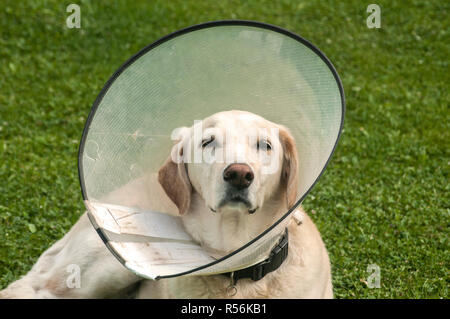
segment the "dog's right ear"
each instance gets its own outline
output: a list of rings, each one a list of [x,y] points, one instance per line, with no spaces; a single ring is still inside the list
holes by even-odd
[[[186,165],[184,161],[184,149],[187,145],[185,143],[188,139],[189,129],[184,127],[174,130],[171,137],[176,143],[173,148],[171,154],[160,169],[158,173],[158,180],[167,195],[178,208],[180,214],[184,214],[188,209],[190,205],[192,187],[188,177]]]
[[[165,192],[172,201],[178,208],[180,214],[183,214],[189,209],[192,189],[187,173],[185,164],[183,162],[176,164],[172,159],[170,155],[165,163],[160,169],[158,173],[158,180]]]

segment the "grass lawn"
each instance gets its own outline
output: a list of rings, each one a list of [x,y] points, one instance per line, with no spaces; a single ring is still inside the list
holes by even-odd
[[[366,22],[368,1],[187,1],[74,1],[81,6],[81,29],[68,29],[65,25],[67,2],[5,0],[0,7],[0,289],[26,273],[42,252],[69,230],[84,210],[77,173],[77,153],[82,130],[91,106],[106,81],[123,62],[146,45],[171,32],[193,24],[220,19],[250,19],[275,24],[299,34],[318,46],[331,60],[340,74],[346,92],[347,110],[344,131],[336,152],[325,174],[303,204],[317,224],[330,254],[335,297],[340,298],[448,298],[450,256],[449,251],[449,192],[448,179],[450,163],[449,60],[450,53],[449,20],[450,3],[443,1],[377,1],[381,8],[381,29],[367,29]],[[367,288],[367,266],[376,263],[381,269],[381,288]]]

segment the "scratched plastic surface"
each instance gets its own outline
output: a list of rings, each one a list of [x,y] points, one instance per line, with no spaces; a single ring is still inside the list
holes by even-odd
[[[146,52],[120,73],[106,92],[99,104],[86,133],[84,147],[81,151],[81,176],[84,181],[85,199],[88,207],[93,203],[128,207],[124,211],[171,213],[163,211],[157,197],[151,199],[145,192],[146,188],[141,186],[140,181],[149,174],[156,174],[170,153],[173,143],[170,136],[173,129],[183,126],[191,126],[195,120],[200,120],[217,112],[235,109],[248,111],[288,127],[296,140],[299,159],[299,200],[311,188],[329,159],[338,137],[341,125],[343,108],[341,94],[337,81],[327,64],[310,48],[295,39],[275,31],[251,26],[215,26],[183,34],[169,40]],[[118,236],[112,236],[109,246],[123,261],[128,268],[147,278],[179,274],[208,264],[214,260],[199,252],[197,260],[178,258],[176,263],[150,261],[148,243],[130,241],[130,236],[119,237],[124,232],[116,229]],[[255,262],[267,254],[281,230],[276,228],[246,253],[239,253],[222,262],[193,273],[202,274],[219,272],[229,266],[238,269]],[[159,218],[148,214],[146,224],[158,223]],[[97,209],[91,209],[90,214],[95,215]],[[142,220],[135,219],[133,223],[140,224]],[[172,248],[160,248],[165,251]]]

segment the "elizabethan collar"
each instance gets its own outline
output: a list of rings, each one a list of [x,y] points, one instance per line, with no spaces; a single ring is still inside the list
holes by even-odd
[[[225,273],[249,267],[266,259],[283,234],[290,216],[322,174],[335,148],[343,125],[344,107],[344,95],[342,85],[335,69],[322,52],[298,35],[274,26],[251,21],[217,21],[194,26],[173,33],[146,47],[121,66],[108,81],[94,103],[83,133],[79,154],[79,173],[83,197],[92,223],[111,252],[128,268],[142,277],[155,279],[186,275],[201,275]],[[158,197],[146,194],[141,182],[148,174],[157,174],[174,145],[171,138],[175,128],[188,126],[215,113],[229,110],[242,110],[256,114],[270,121],[287,127],[295,139],[298,152],[299,178],[297,202],[274,224],[242,247],[217,260],[200,246],[186,231],[179,217],[164,211]],[[241,175],[250,181],[251,175]],[[246,185],[244,179],[236,185]],[[146,200],[135,201],[137,197]]]

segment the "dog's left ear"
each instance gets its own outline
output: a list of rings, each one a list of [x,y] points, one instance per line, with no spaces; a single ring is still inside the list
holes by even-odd
[[[186,166],[184,162],[178,163],[178,164],[173,161],[171,156],[169,156],[165,163],[160,169],[158,173],[158,180],[165,192],[178,208],[180,214],[184,214],[188,209],[190,205],[192,188],[186,169]]]
[[[294,206],[297,200],[298,182],[298,158],[297,151],[294,139],[288,129],[282,126],[281,125],[279,132],[279,136],[283,149],[283,162],[281,180],[285,187],[286,191],[286,196],[288,210],[289,209]]]

